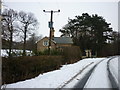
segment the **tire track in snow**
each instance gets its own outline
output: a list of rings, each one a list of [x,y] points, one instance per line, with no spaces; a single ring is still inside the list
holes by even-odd
[[[116,83],[115,78],[112,74],[110,70],[109,64],[112,59],[116,58],[117,57],[113,57],[109,59],[107,63],[108,76],[110,80],[110,82],[112,86],[112,88],[116,88],[114,89],[119,90],[119,88],[117,82]]]
[[[88,73],[85,74],[85,76],[78,83],[77,85],[75,85],[75,87],[73,88],[73,90],[77,88],[80,88],[81,90],[84,90],[85,87],[86,87],[86,84],[88,84],[88,82],[90,78],[92,75],[91,74],[93,74],[94,75],[93,72],[94,70],[98,69],[96,67],[98,64],[100,64],[99,68],[100,68],[101,64],[103,64],[101,62],[105,60],[108,60],[107,62],[105,61],[104,63],[106,63],[105,67],[106,66],[106,73],[109,73],[107,72],[107,63],[109,60],[113,59],[114,57],[108,57],[108,58],[104,59],[98,63],[92,69],[88,71]],[[93,86],[94,87],[95,81],[93,85],[93,82],[90,83],[91,84],[92,83]],[[111,85],[111,81],[109,80],[109,77],[108,80]],[[89,88],[92,86],[90,85],[90,87],[89,87],[89,85],[87,86]],[[106,77],[108,77],[107,75]],[[101,63],[101,64],[100,63]],[[105,74],[106,75],[106,74]],[[95,78],[94,78],[95,79]],[[111,86],[112,87],[112,86]],[[118,89],[117,90],[118,90]]]
[[[71,82],[78,76],[87,68],[93,64],[95,62],[93,62],[87,65],[81,70],[80,71],[79,73],[78,73],[69,80],[65,82],[59,86],[57,86],[59,87],[54,90],[61,90]],[[88,72],[92,71],[92,69],[96,67],[98,64],[104,60],[106,59],[103,59],[100,61],[92,67],[93,68],[88,71]],[[85,82],[84,84],[81,86],[84,86]],[[83,80],[79,80],[81,81]],[[88,74],[88,73],[87,72],[87,74]],[[86,74],[85,75],[86,77]],[[84,78],[84,77],[83,76],[83,78]],[[84,82],[82,82],[82,83],[83,83]],[[73,88],[74,88],[74,87],[73,86]]]
[[[77,88],[80,88],[82,90],[84,87],[89,78],[94,70],[98,64],[99,64],[103,61],[106,59],[104,59],[102,60],[95,65],[94,64],[93,68],[90,69],[85,75],[78,83],[78,84],[73,87],[73,90]]]
[[[63,84],[62,84],[57,88],[54,90],[61,90],[63,88],[75,78],[80,74],[88,67],[94,63],[95,62],[91,62],[91,63],[87,65],[81,70],[80,71],[79,73],[78,73],[70,79]]]

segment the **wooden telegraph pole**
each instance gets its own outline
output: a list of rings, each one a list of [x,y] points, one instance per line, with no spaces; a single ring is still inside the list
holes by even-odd
[[[50,56],[51,43],[51,38],[52,40],[51,36],[52,37],[51,31],[52,33],[53,25],[53,13],[61,12],[59,11],[61,10],[56,11],[50,10],[52,11],[47,11],[43,10],[43,12],[47,13],[51,13],[51,16],[49,24],[50,32],[49,36],[49,40],[48,51]]]
[[[2,58],[0,56],[0,89],[2,85]],[[1,12],[1,7],[2,3],[1,0],[0,1],[0,36],[1,34],[2,28],[1,21],[2,17]],[[2,46],[2,45],[1,41],[2,43],[1,37],[0,39],[0,44],[1,42],[0,47],[0,51]]]

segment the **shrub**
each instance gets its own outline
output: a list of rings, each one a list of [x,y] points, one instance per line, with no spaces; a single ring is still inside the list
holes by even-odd
[[[35,56],[45,55],[49,55],[49,53],[48,49],[43,50],[45,51],[38,51],[34,52],[33,56],[34,55]],[[51,50],[50,51],[50,55],[62,55],[62,52],[58,50],[53,49]]]
[[[26,56],[14,57],[10,58],[10,61],[9,58],[2,58],[3,63],[2,64],[3,68],[2,69],[2,74],[3,84],[5,83],[9,84],[7,83],[13,83],[15,82],[24,80],[32,78],[38,76],[40,74],[50,71],[55,70],[60,68],[60,66],[66,63],[73,63],[81,59],[81,53],[80,48],[76,46],[71,46],[73,47],[64,47],[62,51],[56,50],[51,50],[51,55],[48,55],[48,50],[47,50],[43,52],[36,52],[33,54],[37,56]]]
[[[53,70],[60,68],[62,59],[63,59],[62,56],[26,56],[24,57],[14,57],[10,60],[7,59],[9,58],[2,58],[3,62],[3,66],[2,64],[3,68],[2,67],[3,71],[2,76],[3,78],[3,83],[11,83],[24,80],[27,79],[32,78],[40,74],[41,73],[43,73]]]
[[[63,50],[63,54],[65,61],[64,59],[64,63],[73,63],[81,59],[82,57],[80,48],[77,46],[74,46],[70,47],[64,47]]]

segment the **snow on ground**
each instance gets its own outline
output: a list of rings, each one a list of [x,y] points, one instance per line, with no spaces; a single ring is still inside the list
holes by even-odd
[[[85,59],[78,61],[79,62],[73,64],[63,65],[63,67],[62,67],[58,70],[52,71],[47,73],[41,74],[37,77],[27,80],[18,82],[17,83],[9,84],[5,87],[8,88],[57,88],[61,86],[59,85],[63,85],[67,81],[71,79],[71,77],[75,76],[79,71],[80,73],[80,69],[81,70],[86,66],[91,63],[94,62],[93,64],[95,65],[97,63],[103,59],[105,58],[87,58],[89,59]],[[90,66],[88,70],[93,67]],[[82,77],[84,74],[81,74]]]
[[[8,51],[4,49],[2,50],[1,51],[1,56],[3,57],[7,57],[8,56],[7,52]]]
[[[12,49],[13,56],[21,56],[23,51],[23,50]],[[8,57],[8,54],[9,50],[7,49],[1,49],[1,53],[0,53],[2,57]],[[27,55],[30,56],[32,55],[32,51],[28,50],[26,50]]]
[[[111,85],[108,75],[107,66],[107,61],[110,59],[106,59],[99,64],[97,66],[89,78],[85,86],[85,88],[112,88]]]
[[[111,72],[115,79],[118,85],[118,61],[120,57],[120,56],[118,57],[117,57],[111,60],[109,66]]]
[[[87,72],[91,70],[91,68],[93,68],[96,63],[97,63],[99,62],[95,62],[95,63],[90,65],[89,67],[84,69],[84,71],[80,74],[77,75],[70,83],[66,84],[63,88],[72,88],[84,77],[87,73]],[[99,63],[101,61],[100,59]]]

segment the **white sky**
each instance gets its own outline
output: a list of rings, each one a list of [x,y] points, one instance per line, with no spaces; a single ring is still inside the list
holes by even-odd
[[[30,12],[34,13],[36,17],[38,20],[39,24],[39,28],[36,33],[39,35],[42,34],[43,38],[45,36],[49,36],[48,20],[49,22],[50,20],[50,13],[44,13],[43,10],[53,10],[57,11],[59,9],[62,11],[59,13],[54,13],[53,15],[53,19],[55,32],[55,36],[58,37],[62,34],[59,31],[66,23],[67,25],[68,17],[73,19],[77,15],[82,15],[82,13],[87,13],[91,15],[94,14],[98,14],[99,16],[103,16],[104,20],[105,18],[108,23],[112,23],[110,27],[114,28],[112,29],[118,31],[118,0],[106,0],[102,1],[98,0],[89,0],[89,3],[88,0],[81,1],[75,0],[69,0],[69,3],[68,0],[28,0],[30,1],[26,0],[3,0],[5,6],[2,7],[5,8],[11,8],[18,11],[24,10],[22,11]]]

